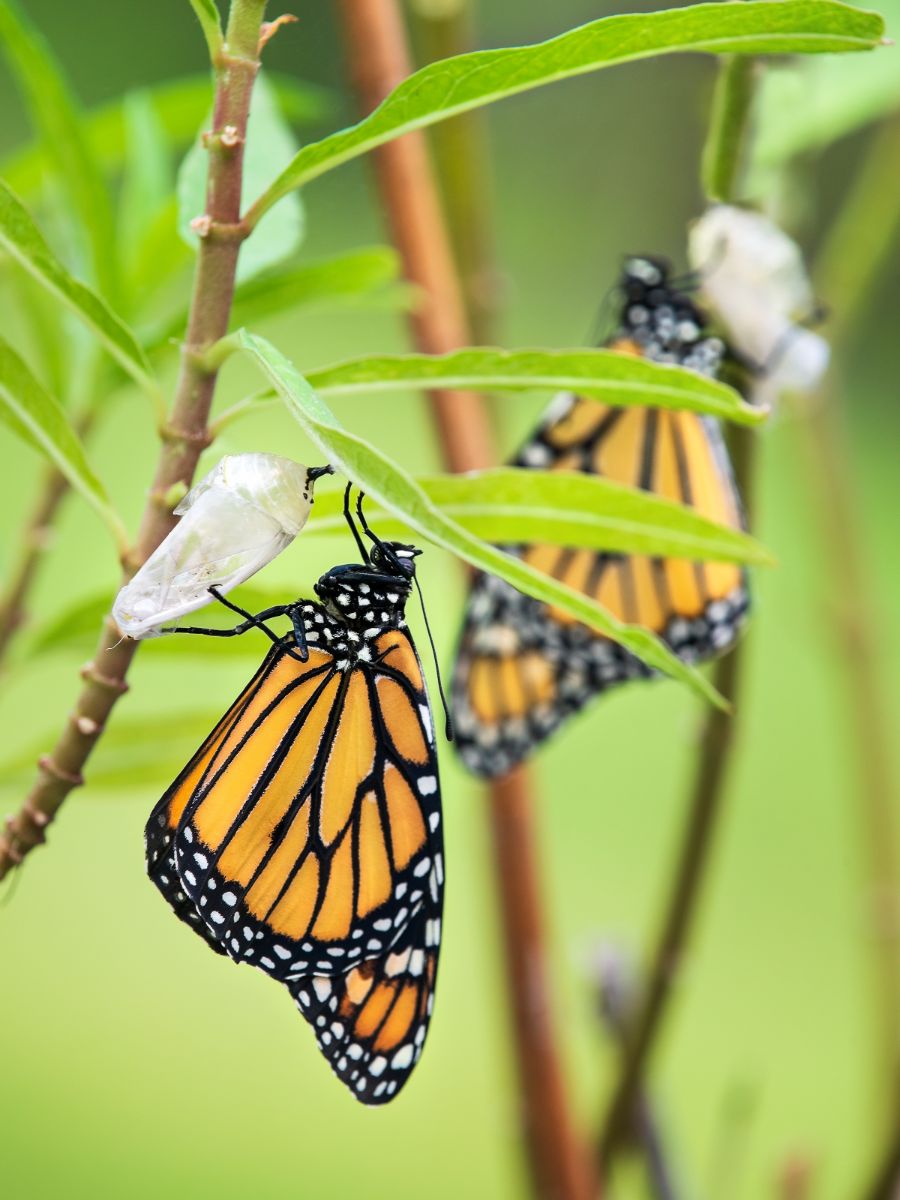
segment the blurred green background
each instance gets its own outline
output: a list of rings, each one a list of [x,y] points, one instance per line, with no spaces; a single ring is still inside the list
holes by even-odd
[[[120,772],[102,747],[94,761],[107,783],[75,794],[0,910],[1,1192],[12,1200],[136,1197],[518,1197],[526,1194],[482,793],[445,751],[442,762],[449,871],[445,936],[435,1019],[424,1059],[408,1089],[387,1109],[364,1110],[334,1080],[285,994],[261,976],[215,958],[172,917],[143,876],[142,824],[180,756],[189,754],[198,714],[224,711],[264,647],[232,642],[196,658],[173,658],[158,644],[142,650],[115,721],[174,719],[171,759]],[[757,530],[781,564],[758,578],[741,739],[699,927],[654,1067],[652,1088],[683,1195],[729,1200],[776,1196],[785,1162],[798,1156],[813,1163],[815,1200],[857,1195],[875,1144],[881,1067],[875,1043],[860,801],[843,674],[827,618],[834,583],[810,493],[799,419],[783,414],[763,435]],[[700,210],[698,167],[715,62],[694,56],[649,62],[535,92],[488,110],[494,233],[504,304],[498,337],[507,345],[579,345],[625,251],[663,252],[683,265],[685,225]],[[639,957],[653,931],[687,794],[700,711],[694,699],[671,682],[625,688],[597,703],[538,758],[539,823],[560,1035],[583,1122],[595,1122],[615,1071],[615,1056],[597,1019],[586,969],[601,942],[615,942]],[[900,289],[896,253],[836,374],[858,494],[859,530],[878,615],[884,702],[900,718],[898,502],[897,311]],[[88,107],[114,99],[128,89],[203,70],[204,45],[184,0],[124,5],[104,0],[25,0],[24,9],[46,35]],[[49,744],[73,703],[80,659],[65,653],[16,666],[0,685],[0,758]],[[279,318],[262,329],[301,366],[406,345],[401,317],[350,307]],[[34,597],[35,621],[117,580],[116,562],[91,513],[70,499]],[[307,257],[385,239],[365,160],[327,176],[307,190]],[[157,450],[147,404],[131,391],[118,399],[90,454],[133,529]],[[300,22],[277,37],[269,65],[332,90],[334,111],[324,129],[352,118],[334,13],[326,3],[295,3]],[[433,436],[416,395],[339,404],[341,418],[417,472],[437,466]],[[804,164],[787,197],[807,246],[814,247],[862,158],[867,134],[852,134]],[[478,38],[489,46],[540,39],[614,9],[588,0],[481,0]],[[0,566],[6,570],[41,473],[36,459],[0,427]],[[420,570],[444,663],[450,658],[463,590],[455,563],[432,549]],[[349,556],[347,541],[301,540],[265,573],[265,586],[306,593],[320,569]],[[311,452],[287,417],[270,410],[230,430],[203,465],[230,449],[271,449],[305,460]],[[0,153],[28,139],[27,119],[5,65],[0,68]],[[499,401],[504,449],[511,451],[542,406],[535,397]],[[646,1195],[639,1169],[619,1172],[615,1197]],[[235,367],[222,392],[240,397],[251,376]],[[4,810],[20,801],[20,778],[0,787]]]

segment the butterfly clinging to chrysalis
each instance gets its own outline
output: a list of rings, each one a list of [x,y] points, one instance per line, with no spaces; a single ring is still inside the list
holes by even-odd
[[[382,1104],[402,1088],[421,1054],[431,1016],[440,944],[444,876],[440,794],[433,719],[419,660],[403,615],[415,577],[416,547],[380,540],[367,528],[360,501],[356,510],[372,549],[367,547],[349,512],[349,487],[344,510],[363,562],[333,567],[315,585],[318,601],[300,600],[252,615],[223,600],[246,619],[228,634],[261,628],[274,643],[261,667],[156,806],[145,829],[148,874],[174,911],[220,955],[257,967],[287,987],[336,1075],[363,1104]],[[282,637],[267,627],[267,620],[286,615],[293,628]],[[176,631],[222,635],[222,630],[189,629]]]
[[[480,573],[472,584],[452,685],[452,705],[458,750],[467,766],[477,774],[496,777],[514,767],[595,695],[628,679],[649,675],[649,670],[623,648],[555,608],[528,597],[498,578]],[[569,393],[554,398],[537,429],[512,462],[519,467],[592,473],[664,496],[731,528],[743,527],[742,508],[716,420],[684,411],[613,407]],[[594,598],[622,621],[642,625],[659,634],[682,659],[695,663],[723,652],[736,640],[749,608],[746,575],[738,566],[542,545],[504,547],[537,568]],[[607,348],[657,362],[675,364],[716,377],[726,348],[721,340],[707,334],[705,314],[671,282],[666,262],[642,256],[626,260],[620,284],[622,299],[618,327]]]

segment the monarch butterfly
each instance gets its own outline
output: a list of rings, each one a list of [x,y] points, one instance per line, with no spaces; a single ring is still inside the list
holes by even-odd
[[[652,673],[627,651],[556,609],[523,595],[501,580],[482,573],[472,585],[454,673],[452,699],[457,747],[465,764],[478,775],[495,776],[512,769],[595,694],[628,679]],[[611,407],[567,393],[553,399],[538,429],[513,461],[516,466],[593,473],[666,496],[728,526],[743,527],[741,505],[717,422],[689,412]],[[530,564],[598,600],[618,618],[656,631],[684,660],[697,661],[722,652],[733,643],[749,609],[746,575],[736,566],[540,545],[507,547]],[[706,316],[670,280],[668,263],[642,256],[626,260],[620,282],[623,299],[617,331],[607,345],[618,352],[687,367],[707,375],[717,376],[725,350],[722,340],[706,335]]]
[[[415,577],[416,547],[377,539],[365,523],[360,496],[356,512],[373,548],[367,549],[350,513],[348,485],[344,510],[363,563],[335,566],[315,584],[318,602],[300,600],[253,615],[216,596],[246,619],[233,630],[174,629],[226,637],[259,626],[274,643],[260,669],[155,807],[145,830],[148,874],[174,911],[218,953],[257,967],[286,986],[336,1074],[364,1104],[384,1104],[400,1090],[420,1056],[431,1016],[440,942],[444,875],[439,781],[432,714],[418,657],[403,614]],[[282,614],[291,619],[292,631],[280,638],[264,622]]]

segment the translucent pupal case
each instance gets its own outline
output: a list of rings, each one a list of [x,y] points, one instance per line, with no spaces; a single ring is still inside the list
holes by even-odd
[[[112,613],[122,633],[137,639],[157,635],[161,626],[210,603],[209,588],[214,586],[224,594],[249,578],[285,549],[307,522],[312,504],[315,472],[289,459],[265,453],[249,453],[227,456],[188,493],[174,511],[181,520],[117,596]]]
[[[701,295],[723,325],[730,345],[751,364],[759,368],[759,391],[766,393],[765,400],[775,400],[781,391],[808,391],[816,386],[828,364],[829,348],[824,339],[797,323],[811,318],[817,306],[799,246],[765,215],[728,205],[717,205],[709,208],[691,229],[689,248],[690,265],[699,273]]]

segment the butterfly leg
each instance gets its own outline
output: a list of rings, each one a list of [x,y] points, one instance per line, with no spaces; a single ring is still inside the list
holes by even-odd
[[[230,629],[221,629],[205,627],[165,627],[160,632],[166,634],[177,633],[219,637],[228,637],[239,636],[253,628],[259,629],[276,645],[282,645],[282,639],[265,624],[266,619],[284,615],[291,615],[293,622],[292,606],[288,605],[273,606],[256,614],[252,614],[225,598],[214,586],[208,589],[212,596],[226,607],[245,618],[242,623]],[[289,650],[289,654],[303,662],[307,662],[308,656],[304,639],[301,655]]]
[[[351,511],[350,502],[352,483],[348,482],[344,495],[344,507],[343,511],[345,519],[357,545],[364,563],[368,564],[370,561],[370,556],[357,528]],[[357,505],[361,504],[362,492]]]
[[[290,611],[290,616],[298,652],[297,657],[303,662],[308,661],[309,654],[305,628],[301,617],[299,611],[296,607],[292,607]]]

